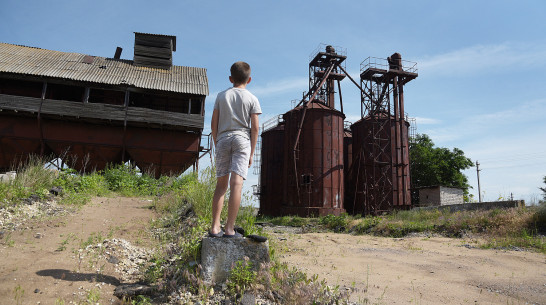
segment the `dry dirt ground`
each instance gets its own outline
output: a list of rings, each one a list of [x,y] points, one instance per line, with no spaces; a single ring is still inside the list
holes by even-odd
[[[368,236],[354,236],[347,234],[288,234],[277,234],[278,242],[283,249],[282,260],[292,265],[297,266],[308,274],[318,274],[320,278],[325,277],[330,285],[339,285],[341,289],[355,288],[351,300],[363,302],[367,300],[371,304],[546,304],[546,255],[525,251],[505,251],[474,248],[472,240],[437,237],[388,238]]]
[[[122,238],[136,245],[145,245],[149,240],[146,228],[154,213],[149,209],[150,202],[142,199],[118,197],[120,198],[96,198],[73,214],[28,222],[25,230],[18,230],[11,233],[9,244],[0,244],[0,304],[89,304],[89,301],[99,299],[99,304],[114,304],[119,302],[113,294],[114,287],[121,281],[121,277],[114,269],[114,264],[102,260],[96,255],[79,255],[79,250],[83,244],[103,238]],[[97,271],[101,273],[103,277],[97,277]]]
[[[298,234],[277,232],[273,234],[272,242],[277,244],[281,252],[282,260],[301,269],[309,275],[317,274],[320,279],[325,278],[330,285],[340,285],[341,289],[354,289],[352,300],[374,304],[546,304],[546,258],[544,254],[525,251],[478,250],[470,240],[435,237],[412,237],[399,239],[327,233]],[[122,198],[96,198],[74,214],[28,222],[25,229],[14,231],[10,236],[9,243],[0,244],[0,304],[88,304],[89,300],[99,298],[99,304],[115,304],[120,302],[112,294],[116,284],[125,281],[115,269],[114,263],[102,261],[91,254],[80,258],[78,250],[91,237],[96,237],[125,239],[138,246],[151,245],[145,228],[154,216],[147,199]],[[104,276],[97,277],[97,270]]]

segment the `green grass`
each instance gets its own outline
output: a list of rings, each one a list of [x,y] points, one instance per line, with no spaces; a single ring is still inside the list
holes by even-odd
[[[510,249],[515,247],[528,249],[546,253],[546,245],[544,235],[546,231],[546,203],[540,206],[536,207],[501,209],[496,209],[485,211],[464,211],[454,212],[434,210],[424,210],[396,211],[386,216],[368,216],[364,217],[343,215],[339,216],[330,215],[318,218],[302,218],[294,216],[288,216],[273,218],[261,218],[260,221],[266,221],[279,225],[298,226],[316,226],[316,230],[325,230],[342,233],[369,234],[379,236],[400,238],[413,233],[434,233],[449,237],[462,237],[470,234],[479,237],[483,240],[482,248],[491,248]]]
[[[154,207],[161,217],[153,223],[154,231],[163,245],[145,271],[147,281],[164,288],[166,295],[179,288],[185,289],[200,297],[205,303],[210,294],[211,288],[204,284],[199,276],[199,267],[191,263],[199,260],[201,242],[211,223],[211,204],[216,182],[214,167],[203,170],[199,176],[192,174],[180,178],[182,185],[158,197],[154,202]],[[339,291],[328,290],[326,283],[314,277],[309,278],[306,274],[280,263],[276,256],[275,243],[270,238],[270,254],[272,262],[256,271],[247,260],[233,267],[227,286],[233,300],[247,290],[253,291],[257,294],[267,295],[273,291],[279,298],[275,301],[285,304],[344,304],[348,297]],[[247,234],[267,235],[261,227],[256,226],[255,210],[250,194],[243,194],[241,205],[235,225],[241,226]],[[346,228],[346,214],[342,220],[326,217],[322,220],[325,226]],[[309,225],[309,218],[290,217],[279,220],[285,223],[301,226]],[[221,217],[225,222],[227,201]],[[230,196],[226,193],[225,200]],[[313,220],[317,225],[319,220]]]
[[[34,195],[43,199],[49,196],[49,190],[53,187],[62,187],[62,192],[59,198],[60,203],[79,206],[87,203],[92,197],[99,196],[118,195],[131,197],[154,196],[160,196],[187,185],[190,179],[187,175],[181,178],[163,176],[157,179],[145,173],[141,173],[133,164],[127,164],[109,165],[105,170],[82,174],[71,168],[65,168],[60,171],[46,168],[46,159],[38,157],[30,157],[27,163],[18,167],[16,177],[12,180],[0,182],[0,206],[15,206],[24,199]]]

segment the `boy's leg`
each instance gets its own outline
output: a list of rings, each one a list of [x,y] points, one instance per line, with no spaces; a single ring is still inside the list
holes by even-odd
[[[230,181],[230,193],[228,207],[228,216],[227,221],[225,227],[225,234],[229,235],[233,235],[235,233],[234,228],[235,222],[238,212],[240,206],[242,189],[244,179],[239,175],[232,171]]]
[[[227,190],[230,174],[220,177],[218,176],[212,204],[212,226],[210,230],[211,233],[216,234],[220,232],[221,228],[220,219],[224,201],[224,196]]]

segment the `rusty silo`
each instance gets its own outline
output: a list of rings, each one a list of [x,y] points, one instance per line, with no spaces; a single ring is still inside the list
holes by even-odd
[[[338,215],[343,212],[343,121],[345,116],[340,112],[325,105],[318,101],[309,103],[306,110],[302,107],[298,107],[284,114],[285,126],[285,137],[284,146],[285,150],[284,187],[283,214],[304,216],[333,214]],[[299,124],[303,119],[298,143],[297,143]],[[293,147],[298,146],[295,152]]]
[[[260,210],[264,215],[285,215],[314,216],[332,214],[338,215],[344,212],[343,203],[344,192],[343,161],[343,121],[345,117],[343,112],[335,109],[336,82],[339,89],[339,82],[346,76],[339,71],[344,69],[340,66],[347,57],[330,46],[326,46],[313,54],[309,64],[309,91],[295,107],[283,115],[284,122],[271,129],[264,128],[262,135],[260,184],[259,188],[260,202]],[[343,109],[340,97],[340,107]]]
[[[261,136],[260,171],[260,185],[258,193],[260,197],[260,214],[264,215],[275,216],[281,215],[279,203],[279,195],[283,193],[283,185],[284,149],[283,145],[284,141],[284,123],[279,120],[280,116],[272,119],[263,124]]]
[[[403,85],[417,77],[416,64],[402,61],[400,54],[396,53],[386,60],[370,57],[361,64],[361,84],[362,108],[362,119],[355,123],[351,127],[353,139],[353,169],[350,182],[354,187],[354,201],[346,204],[351,206],[350,210],[355,214],[371,214],[375,215],[395,209],[408,209],[411,205],[409,163],[409,149],[408,134],[409,124],[405,118],[404,111]]]

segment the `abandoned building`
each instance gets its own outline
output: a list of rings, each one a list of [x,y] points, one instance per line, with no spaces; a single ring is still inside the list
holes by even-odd
[[[108,58],[75,53],[69,53],[4,43],[0,43],[0,171],[6,171],[34,154],[54,158],[60,158],[68,165],[80,171],[102,170],[110,163],[134,162],[141,170],[157,175],[181,173],[191,166],[196,166],[200,155],[205,150],[201,142],[204,120],[204,101],[209,92],[206,69],[172,65],[172,55],[177,49],[175,36],[140,33],[135,33],[134,55],[133,60],[121,59],[122,49],[118,47],[113,58]]]
[[[464,204],[464,192],[462,188],[451,187],[443,186],[431,186],[429,187],[425,187],[419,188],[419,206],[423,207],[430,206],[438,206],[458,204]]]

